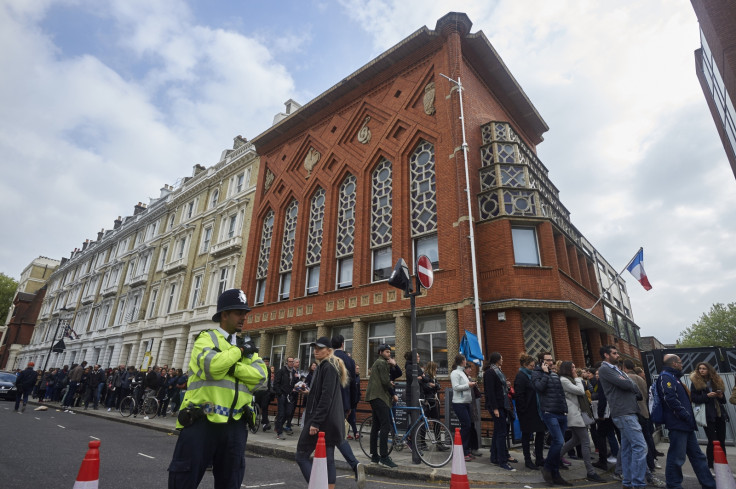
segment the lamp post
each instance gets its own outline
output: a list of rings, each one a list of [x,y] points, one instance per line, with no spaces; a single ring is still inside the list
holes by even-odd
[[[49,350],[45,360],[41,375],[41,382],[43,382],[44,377],[51,353],[52,353],[60,325],[62,321],[67,321],[69,317],[65,314],[71,311],[67,310],[64,306],[59,310],[63,312],[59,316],[54,334],[52,338]],[[42,403],[44,399],[39,399],[39,402]]]

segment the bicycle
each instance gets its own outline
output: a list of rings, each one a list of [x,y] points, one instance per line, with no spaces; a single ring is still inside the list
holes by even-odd
[[[159,403],[153,391],[144,394],[143,401],[137,401],[140,397],[140,386],[136,386],[132,394],[126,397],[121,401],[120,408],[120,412],[122,416],[127,417],[131,416],[136,417],[140,413],[144,413],[144,419],[152,419],[157,416],[159,409]],[[138,405],[140,403],[140,410]]]
[[[255,423],[253,427],[249,428],[250,432],[254,434],[256,434],[259,430],[261,426],[261,421],[262,419],[260,407],[259,408],[258,404],[253,404],[251,407],[255,414]]]
[[[390,454],[394,449],[400,451],[407,447],[411,448],[411,443],[415,443],[419,457],[425,464],[431,467],[441,467],[447,464],[452,458],[453,437],[449,429],[439,420],[427,418],[422,407],[394,406],[390,409],[392,428],[389,432],[388,449]],[[420,414],[403,435],[399,436],[394,414],[397,409],[407,411],[418,410]],[[370,434],[373,422],[371,415],[361,423],[359,430],[359,443],[362,450],[367,457],[371,458],[370,447]],[[420,399],[421,405],[426,405],[425,399]]]

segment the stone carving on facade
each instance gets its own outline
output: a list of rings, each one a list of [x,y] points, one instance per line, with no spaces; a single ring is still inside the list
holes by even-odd
[[[434,104],[435,98],[435,82],[431,82],[425,85],[423,102],[424,110],[427,115],[433,115],[435,112],[435,108]]]
[[[311,175],[311,171],[316,165],[321,157],[321,154],[317,150],[310,146],[310,149],[306,156],[304,160],[304,167],[307,171],[307,179]]]
[[[365,144],[369,143],[371,139],[371,132],[367,124],[371,120],[371,116],[366,116],[364,122],[357,135],[357,139],[360,143]]]
[[[264,179],[264,192],[269,190],[269,189],[275,178],[274,174],[267,167]]]

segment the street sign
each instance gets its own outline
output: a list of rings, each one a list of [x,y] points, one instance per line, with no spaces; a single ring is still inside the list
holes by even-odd
[[[433,284],[433,267],[431,262],[429,258],[425,255],[421,255],[417,261],[417,269],[416,273],[421,284],[425,289],[431,288]]]
[[[411,285],[410,274],[408,266],[403,258],[400,258],[397,262],[391,275],[388,280],[388,284],[403,291],[407,294],[411,292]]]

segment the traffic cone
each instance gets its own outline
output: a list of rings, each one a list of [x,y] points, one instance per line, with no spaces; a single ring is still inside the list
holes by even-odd
[[[469,489],[469,481],[467,475],[464,452],[459,428],[456,428],[454,441],[452,463],[451,479],[450,484],[450,489]]]
[[[718,441],[713,441],[714,469],[716,484],[716,489],[736,489],[736,481],[734,478],[727,461],[725,453]]]
[[[324,432],[318,432],[318,438],[309,481],[308,489],[328,489],[328,479],[326,453],[325,436]]]
[[[89,448],[83,460],[73,488],[74,489],[98,489],[99,475],[99,464],[100,466],[99,452],[100,440],[89,441]]]

